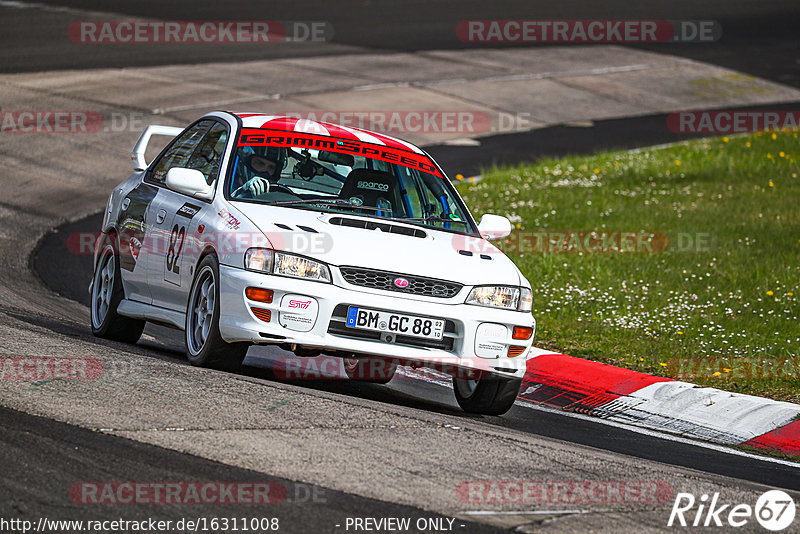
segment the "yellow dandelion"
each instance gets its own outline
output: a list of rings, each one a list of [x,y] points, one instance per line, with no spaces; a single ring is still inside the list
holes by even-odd
[[[746,142],[746,147],[750,148],[751,146],[751,142],[747,141],[749,142]]]
[[[645,359],[641,357],[640,356],[639,361],[643,362],[644,360]]]
[[[726,373],[732,372],[732,369],[730,368],[723,368],[723,371]]]
[[[793,293],[792,292],[789,292],[788,291],[787,296],[792,297],[793,295]]]
[[[660,362],[659,365],[663,367],[667,367],[669,365],[666,363]]]
[[[727,137],[723,137],[722,140],[725,144],[726,143],[729,141],[729,138]]]
[[[520,223],[516,223],[516,228],[521,228],[521,224]]]
[[[468,181],[473,182],[474,182],[474,176],[472,176],[468,178]]]
[[[461,181],[465,178],[464,177],[463,175],[459,173],[460,174],[456,174],[455,178],[460,181]]]
[[[713,373],[713,376],[717,377],[721,376],[722,373],[718,371]]]
[[[594,174],[598,174],[600,173],[600,169],[598,168],[594,168],[593,171]]]
[[[774,292],[771,290],[769,290],[765,293],[769,296],[773,296]]]
[[[778,139],[777,138],[776,132],[775,134],[774,131],[771,135],[771,138],[774,140]]]
[[[683,335],[683,332],[682,331],[678,331],[677,334],[679,335]]]
[[[785,156],[785,152],[781,151],[780,150],[779,155],[782,158],[786,157]]]
[[[769,181],[769,187],[774,187],[774,183],[773,181]]]
[[[772,159],[773,157],[771,153],[769,153],[765,156],[769,159]]]

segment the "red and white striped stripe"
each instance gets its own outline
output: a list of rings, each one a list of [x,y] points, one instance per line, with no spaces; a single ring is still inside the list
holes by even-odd
[[[597,417],[601,420],[712,443],[746,447],[800,458],[800,405],[725,391],[647,374],[532,347],[533,358],[527,361],[527,370],[518,397],[518,402],[528,402],[579,414]],[[421,373],[402,368],[404,374],[449,387],[451,382],[448,376],[435,377],[435,372]]]
[[[419,154],[424,154],[423,150],[408,142],[386,135],[362,129],[294,117],[247,113],[235,113],[242,121],[244,128],[260,128],[328,136],[337,138],[374,144],[413,152]]]
[[[519,395],[520,399],[608,420],[713,443],[754,448],[800,457],[800,405],[748,395],[734,393],[616,367],[552,352],[538,351],[538,356],[528,361],[528,368]]]

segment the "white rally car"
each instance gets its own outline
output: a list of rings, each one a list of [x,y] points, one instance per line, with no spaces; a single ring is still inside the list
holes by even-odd
[[[350,378],[386,383],[398,364],[435,368],[453,375],[455,396],[464,411],[499,415],[510,409],[518,392],[534,334],[530,284],[511,261],[487,241],[508,236],[512,228],[507,218],[485,214],[478,225],[439,166],[422,149],[401,140],[364,130],[294,118],[245,113],[212,112],[184,129],[148,126],[133,151],[135,173],[112,191],[95,255],[91,311],[92,330],[96,336],[136,343],[147,321],[184,329],[188,361],[200,366],[240,364],[251,344],[276,344],[300,357],[326,355],[343,358]],[[175,136],[149,165],[144,157],[152,135]]]

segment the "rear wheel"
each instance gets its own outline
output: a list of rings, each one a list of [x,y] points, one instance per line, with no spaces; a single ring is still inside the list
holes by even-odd
[[[395,373],[397,366],[396,362],[379,358],[343,358],[345,372],[350,379],[362,382],[381,384],[385,384],[392,380]]]
[[[96,264],[92,284],[90,314],[92,328],[92,332],[95,336],[107,339],[129,343],[137,343],[147,322],[122,316],[117,313],[117,308],[124,295],[120,270],[119,258],[112,236],[106,236],[101,246],[101,250]]]
[[[249,345],[245,343],[227,343],[222,338],[219,331],[219,266],[215,256],[209,255],[202,260],[197,269],[190,292],[186,314],[185,340],[189,362],[197,366],[238,369],[244,359]]]
[[[501,415],[507,412],[512,406],[518,394],[522,382],[522,378],[506,378],[489,374],[473,379],[453,378],[454,392],[458,403],[465,412],[486,415]]]

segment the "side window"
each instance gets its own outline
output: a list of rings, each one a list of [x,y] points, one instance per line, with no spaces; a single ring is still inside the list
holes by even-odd
[[[215,122],[197,146],[190,157],[186,167],[201,171],[204,175],[209,186],[216,180],[219,173],[222,158],[228,137],[227,128],[222,124]]]
[[[162,186],[165,182],[167,172],[174,167],[188,167],[188,163],[190,158],[205,134],[214,121],[209,120],[205,120],[198,123],[182,134],[180,138],[175,142],[157,163],[150,174],[149,180]]]

